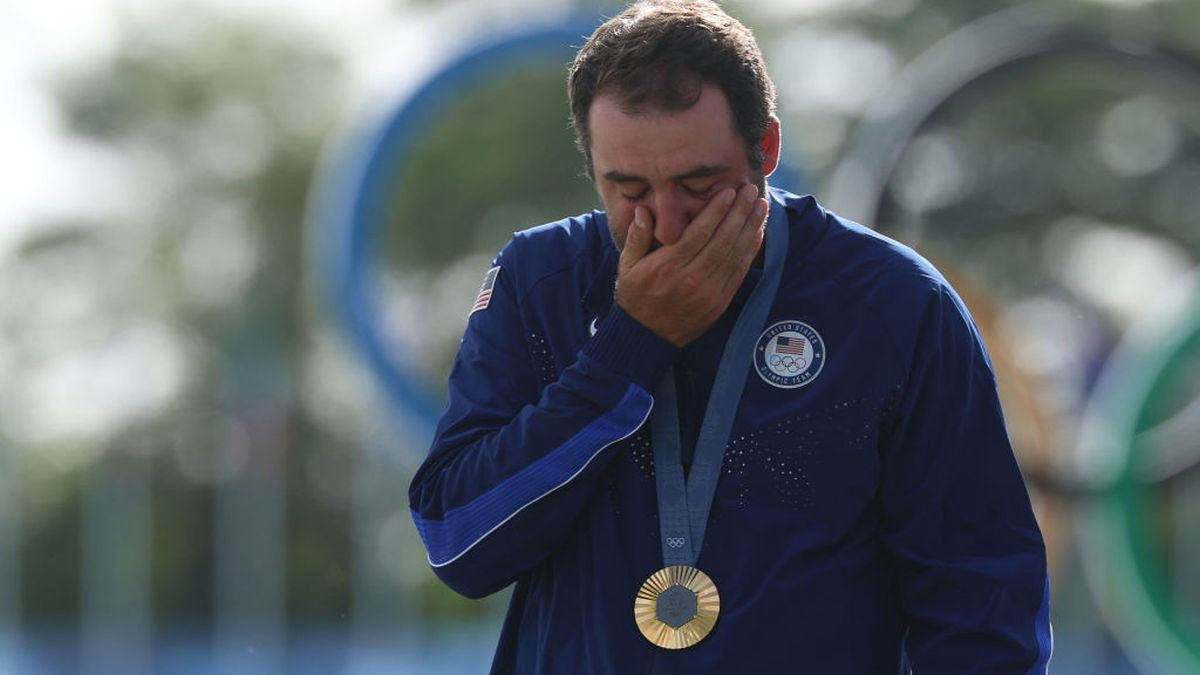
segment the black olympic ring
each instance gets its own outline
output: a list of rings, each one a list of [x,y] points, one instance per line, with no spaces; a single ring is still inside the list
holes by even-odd
[[[805,359],[788,355],[772,354],[768,361],[769,365],[774,369],[783,368],[788,374],[795,374],[807,367],[808,363]]]

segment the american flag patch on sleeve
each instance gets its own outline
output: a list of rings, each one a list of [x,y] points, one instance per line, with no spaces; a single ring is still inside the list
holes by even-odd
[[[501,268],[497,266],[491,268],[485,275],[484,279],[479,292],[471,310],[468,315],[488,307],[499,272]]]

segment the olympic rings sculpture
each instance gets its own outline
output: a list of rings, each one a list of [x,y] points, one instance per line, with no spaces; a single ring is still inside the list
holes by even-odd
[[[1103,378],[1108,384],[1093,400],[1081,443],[1103,449],[1098,455],[1112,458],[1114,466],[1100,475],[1025,473],[1030,483],[1066,498],[1096,500],[1080,506],[1085,516],[1080,538],[1088,554],[1083,556],[1092,593],[1106,610],[1106,619],[1126,651],[1149,671],[1200,673],[1200,628],[1184,616],[1167,590],[1169,584],[1146,526],[1147,492],[1152,486],[1200,472],[1200,442],[1173,434],[1191,452],[1185,456],[1161,452],[1161,445],[1149,441],[1159,430],[1148,429],[1147,419],[1165,390],[1180,377],[1182,360],[1200,350],[1200,308],[1197,304],[1165,339],[1148,348],[1117,350]],[[875,223],[886,189],[904,149],[942,108],[975,85],[1034,63],[1069,56],[1085,56],[1092,60],[1130,68],[1194,91],[1200,91],[1200,59],[1174,49],[1129,38],[1107,39],[1068,29],[1067,18],[1020,7],[992,15],[963,27],[933,46],[895,77],[896,85],[867,106],[863,124],[847,143],[848,151],[833,174],[828,202],[832,208],[861,222]]]

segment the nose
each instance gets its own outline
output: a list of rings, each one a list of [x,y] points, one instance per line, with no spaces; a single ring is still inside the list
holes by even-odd
[[[682,236],[684,231],[694,216],[691,210],[692,205],[671,190],[665,190],[657,194],[651,205],[652,214],[655,220],[654,231],[655,239],[664,246],[676,243]]]

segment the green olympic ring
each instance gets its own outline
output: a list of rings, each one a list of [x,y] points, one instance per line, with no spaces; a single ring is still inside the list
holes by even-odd
[[[1159,558],[1150,526],[1153,505],[1144,476],[1150,462],[1154,436],[1145,432],[1157,423],[1157,417],[1189,375],[1194,378],[1200,353],[1200,291],[1196,292],[1188,313],[1165,330],[1135,332],[1113,355],[1112,368],[1107,368],[1090,407],[1081,436],[1081,458],[1113,476],[1112,487],[1084,511],[1080,530],[1089,585],[1114,626],[1121,628],[1115,634],[1129,654],[1150,672],[1200,673],[1200,624],[1180,606],[1171,592],[1164,562]]]

